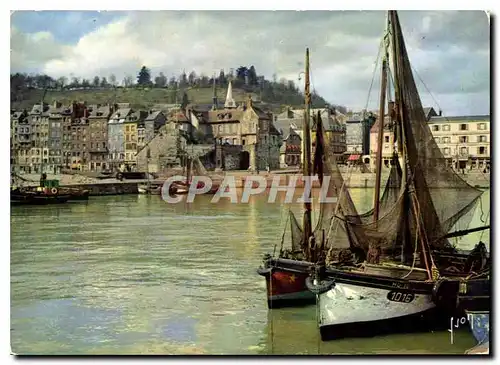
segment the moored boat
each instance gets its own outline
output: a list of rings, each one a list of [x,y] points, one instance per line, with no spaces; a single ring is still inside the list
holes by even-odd
[[[459,280],[473,274],[472,268],[466,264],[469,257],[459,255],[448,239],[450,230],[460,219],[469,219],[465,216],[478,202],[483,192],[466,183],[447,163],[430,132],[414,80],[396,11],[389,11],[387,32],[382,47],[382,72],[380,110],[378,120],[377,163],[373,213],[366,215],[354,215],[336,208],[325,244],[328,248],[326,257],[318,262],[313,274],[305,281],[308,288],[317,295],[318,326],[323,340],[337,339],[348,336],[370,336],[381,333],[424,331],[447,326],[450,317],[456,313],[456,302]],[[379,198],[384,130],[392,132],[395,141],[394,148],[395,164],[401,166],[400,179],[395,200],[385,207],[386,199]],[[395,102],[389,102],[389,112],[385,114],[389,60],[389,44],[392,48]],[[479,270],[488,270],[488,263],[480,259]],[[450,200],[450,190],[455,196]]]

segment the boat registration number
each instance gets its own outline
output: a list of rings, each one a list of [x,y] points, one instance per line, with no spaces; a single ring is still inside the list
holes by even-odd
[[[410,293],[404,293],[397,291],[390,291],[387,296],[388,300],[396,302],[409,303],[413,301],[415,297],[414,294]]]

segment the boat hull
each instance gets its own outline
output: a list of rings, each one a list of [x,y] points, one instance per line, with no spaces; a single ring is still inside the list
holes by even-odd
[[[258,273],[266,279],[266,289],[268,308],[297,307],[315,304],[316,300],[315,294],[308,290],[305,283],[309,275],[309,271],[313,264],[303,261],[283,259],[269,260],[264,262],[264,267],[258,270]]]
[[[318,324],[322,340],[330,340],[348,337],[369,337],[385,333],[404,332],[410,332],[428,329],[436,312],[436,304],[433,302],[431,292],[426,293],[420,293],[410,290],[400,290],[392,288],[372,287],[361,285],[343,283],[336,281],[334,287],[324,293],[318,295]]]

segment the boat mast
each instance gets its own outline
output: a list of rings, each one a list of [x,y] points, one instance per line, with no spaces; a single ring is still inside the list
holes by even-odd
[[[45,88],[43,93],[42,94],[41,102],[40,115],[40,121],[42,120],[44,108],[44,99],[47,92],[47,88]],[[43,175],[44,165],[44,147],[45,146],[41,145],[41,159],[40,172],[41,176]]]
[[[381,86],[380,95],[378,135],[377,144],[376,167],[375,193],[374,196],[374,210],[373,221],[377,223],[379,216],[379,208],[380,192],[381,180],[382,158],[382,151],[384,132],[384,123],[387,82],[387,73],[388,63],[387,46],[384,40],[384,44],[381,74]],[[387,26],[387,31],[389,30]]]
[[[311,148],[310,125],[310,109],[311,99],[310,95],[309,60],[309,48],[306,48],[305,77],[305,112],[303,126],[303,142],[304,151],[303,156],[303,177],[310,178],[312,174],[311,167]],[[308,195],[305,199],[304,207],[305,209],[303,226],[304,238],[304,246],[308,246],[308,240],[312,233],[311,214],[311,204],[310,200],[311,196],[311,192],[309,191]]]

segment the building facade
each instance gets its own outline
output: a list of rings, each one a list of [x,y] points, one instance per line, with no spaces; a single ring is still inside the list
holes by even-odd
[[[98,105],[90,107],[88,120],[89,122],[90,143],[89,152],[89,171],[100,171],[107,170],[109,166],[107,162],[108,158],[108,122],[110,117],[113,112],[114,108],[112,105]]]
[[[131,108],[120,108],[113,113],[108,122],[108,148],[109,158],[108,162],[111,166],[112,169],[118,169],[125,163],[125,131],[124,124],[125,122],[133,112]]]
[[[464,170],[485,170],[489,171],[491,151],[490,115],[476,115],[474,116],[456,116],[452,117],[434,116],[430,118],[429,125],[436,142],[445,158],[449,161],[449,164],[459,171]]]

